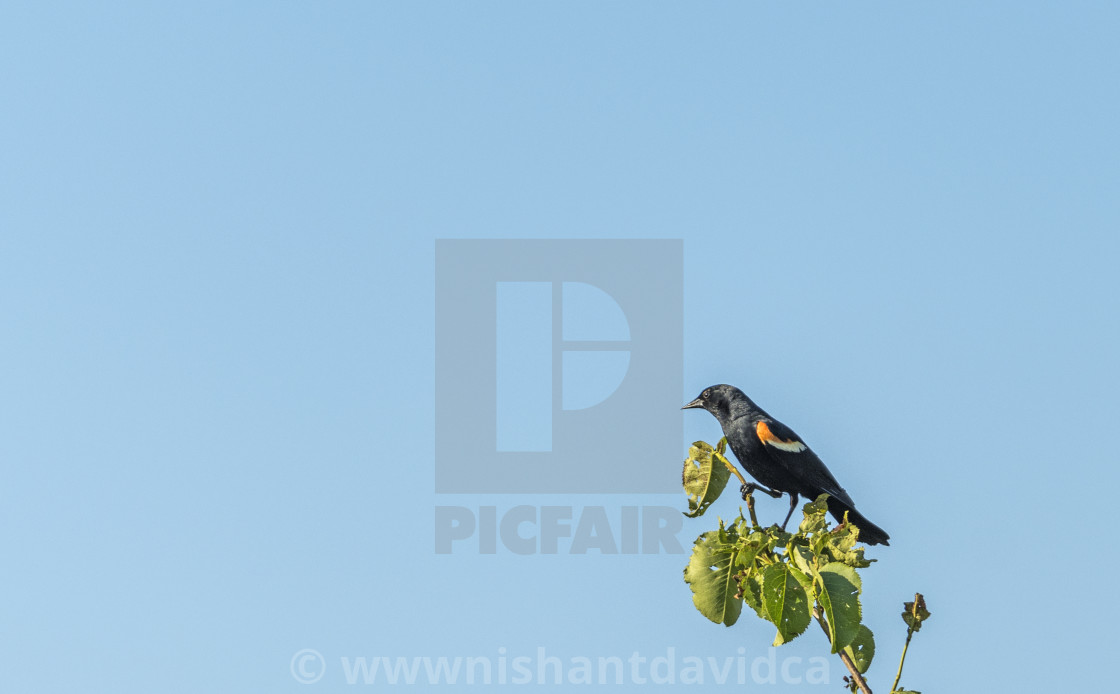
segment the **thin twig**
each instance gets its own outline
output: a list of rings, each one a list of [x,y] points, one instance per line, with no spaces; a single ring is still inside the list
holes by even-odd
[[[755,502],[753,494],[748,494],[745,500],[747,504],[748,512],[753,528],[760,528],[760,526],[756,516],[755,507]]]
[[[844,663],[858,687],[865,694],[872,694],[872,691],[854,663],[848,655],[843,649],[838,649],[838,653],[843,663]],[[822,614],[819,609],[814,608],[813,615],[831,643],[831,636]]]
[[[895,691],[899,683],[901,676],[906,655],[909,644],[913,633],[913,629],[908,629],[906,640],[903,648],[897,673],[893,683],[891,691]]]
[[[897,673],[891,688],[892,692],[896,691],[902,674],[905,659],[910,641],[914,632],[913,621],[908,627],[906,640],[903,648]],[[921,594],[916,594],[911,612],[916,621],[917,615],[920,599],[922,598]]]

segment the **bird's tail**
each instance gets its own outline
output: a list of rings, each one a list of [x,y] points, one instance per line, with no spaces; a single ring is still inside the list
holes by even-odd
[[[889,547],[889,535],[879,527],[870,521],[853,507],[848,506],[831,495],[828,499],[829,512],[839,521],[843,521],[844,511],[848,512],[848,521],[859,528],[859,540],[869,545],[881,544]]]

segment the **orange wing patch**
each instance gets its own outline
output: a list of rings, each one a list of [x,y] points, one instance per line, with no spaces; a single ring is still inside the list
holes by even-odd
[[[803,451],[807,448],[805,444],[798,440],[794,439],[789,441],[781,439],[772,433],[766,422],[759,421],[756,426],[756,432],[759,438],[764,444],[769,445],[784,451],[797,453]]]

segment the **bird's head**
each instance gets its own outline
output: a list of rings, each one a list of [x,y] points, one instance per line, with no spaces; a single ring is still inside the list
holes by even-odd
[[[721,384],[711,386],[703,390],[697,398],[683,406],[682,409],[705,409],[722,422],[728,421],[744,415],[749,415],[753,404],[742,391],[731,385]]]

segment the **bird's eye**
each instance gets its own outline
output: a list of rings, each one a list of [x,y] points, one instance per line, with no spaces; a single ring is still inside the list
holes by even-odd
[[[712,390],[708,389],[703,392],[702,397],[706,399],[711,396],[711,391]]]

